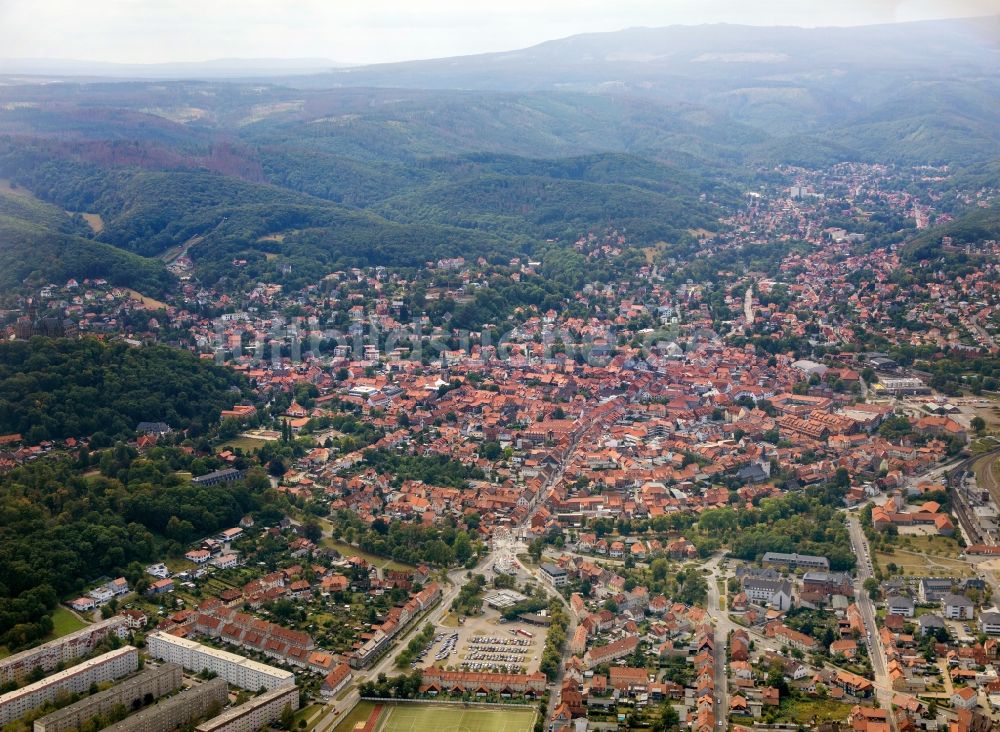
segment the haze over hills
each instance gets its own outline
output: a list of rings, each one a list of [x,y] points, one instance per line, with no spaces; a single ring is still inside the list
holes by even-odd
[[[532,251],[547,239],[568,239],[594,227],[626,227],[639,247],[686,240],[686,231],[703,228],[739,202],[739,189],[776,164],[822,166],[843,161],[970,167],[995,159],[1000,140],[999,16],[986,18],[847,28],[772,28],[726,25],[644,28],[576,36],[504,53],[332,70],[326,60],[241,61],[105,67],[104,74],[147,75],[147,80],[12,77],[0,90],[0,174],[62,210],[98,213],[106,224],[101,232],[56,229],[60,236],[82,236],[150,258],[199,237],[191,253],[210,282],[225,276],[224,258],[249,260],[247,274],[280,279],[284,257],[297,263],[297,278],[334,265],[404,263],[409,266],[464,251],[499,257]],[[27,244],[26,227],[51,228],[52,219],[20,219],[16,243]],[[76,73],[99,73],[101,67],[81,65]],[[212,80],[176,80],[202,74]]]
[[[175,79],[179,78],[204,79],[243,78],[315,73],[351,65],[327,59],[309,58],[229,58],[200,61],[152,63],[120,63],[90,60],[47,58],[1,58],[0,63],[0,76],[7,75],[144,79]]]
[[[334,72],[329,79],[315,79],[320,84],[432,88],[497,89],[538,89],[575,87],[594,91],[610,85],[656,95],[697,97],[717,90],[689,83],[692,78],[711,82],[721,88],[756,77],[777,84],[849,76],[851,72],[902,69],[932,71],[960,67],[970,71],[992,73],[999,59],[1000,15],[979,18],[851,27],[802,28],[798,27],[766,27],[724,24],[631,29],[573,36],[514,51],[350,68]]]

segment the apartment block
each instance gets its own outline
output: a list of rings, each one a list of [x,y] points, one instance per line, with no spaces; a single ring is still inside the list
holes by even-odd
[[[247,658],[162,632],[155,632],[147,636],[147,648],[150,655],[165,661],[178,664],[187,669],[196,672],[205,670],[213,672],[231,684],[248,690],[271,689],[294,686],[294,674],[288,671],[257,662]]]
[[[119,704],[131,712],[152,703],[163,696],[177,691],[182,685],[182,667],[176,664],[167,663],[161,665],[147,668],[139,674],[120,683],[111,688],[89,696],[39,719],[34,722],[34,732],[64,732],[64,730],[79,729],[89,720],[99,715],[109,712]]]
[[[196,726],[196,732],[255,732],[279,720],[283,710],[288,705],[293,711],[299,708],[299,690],[294,686],[273,689]]]
[[[39,646],[16,653],[0,661],[0,685],[23,681],[37,666],[47,672],[53,671],[60,663],[67,664],[76,659],[92,652],[100,642],[113,634],[124,639],[128,636],[127,618],[118,615]]]
[[[92,684],[117,679],[134,672],[138,669],[138,652],[135,647],[126,646],[93,658],[24,687],[7,693],[0,696],[0,726],[18,718],[54,699],[62,692],[70,694],[85,692]]]
[[[228,700],[228,685],[223,678],[215,678],[191,687],[154,705],[147,707],[117,723],[106,728],[103,732],[170,732],[175,729],[207,715],[216,713],[224,707]]]

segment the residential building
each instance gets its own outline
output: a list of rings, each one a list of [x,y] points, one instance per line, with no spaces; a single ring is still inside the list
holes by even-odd
[[[947,594],[951,593],[956,583],[956,579],[945,577],[931,577],[927,578],[921,578],[919,586],[919,597],[921,601],[927,603],[938,602]]]
[[[207,474],[193,478],[192,482],[198,485],[209,486],[227,482],[232,482],[243,478],[244,471],[230,468],[220,470],[211,472]]]
[[[968,686],[955,689],[951,696],[951,703],[953,708],[958,709],[971,710],[977,706],[978,696],[976,689]]]
[[[812,651],[817,649],[818,645],[816,640],[802,633],[775,621],[768,624],[765,628],[765,634],[802,651]]]
[[[638,693],[645,692],[649,683],[649,672],[644,668],[640,668],[613,666],[610,669],[610,681],[613,688],[621,692],[628,693]]]
[[[224,553],[212,559],[210,563],[220,569],[231,569],[237,567],[239,563],[239,558],[237,554],[233,553]]]
[[[592,668],[597,665],[618,659],[633,653],[638,646],[638,638],[634,636],[627,636],[606,645],[592,648],[584,655],[584,661],[588,667]]]
[[[805,572],[802,581],[802,599],[811,602],[827,601],[832,595],[841,595],[849,597],[853,595],[853,584],[849,575],[845,573],[817,571]]]
[[[1000,612],[992,611],[987,611],[980,614],[979,625],[983,632],[989,635],[1000,635]]]
[[[222,709],[228,701],[228,688],[225,680],[221,678],[214,678],[193,686],[156,704],[147,707],[106,728],[103,732],[168,732],[194,721],[203,716]]]
[[[542,571],[544,578],[555,587],[560,587],[565,586],[568,580],[568,576],[566,570],[556,565],[549,563],[545,563],[540,566]]]
[[[151,583],[147,592],[151,595],[166,594],[174,591],[174,584],[172,578],[164,578]]]
[[[953,620],[961,620],[972,619],[974,615],[974,603],[963,595],[959,595],[950,593],[941,598],[941,603],[944,610],[945,618]]]
[[[937,633],[937,631],[946,629],[946,624],[941,616],[931,613],[925,613],[917,619],[918,630],[921,635],[926,635],[930,633]],[[1000,615],[997,619],[1000,620]]]
[[[182,669],[178,664],[167,663],[159,665],[147,667],[140,673],[108,689],[86,697],[35,721],[33,726],[34,732],[62,732],[66,730],[82,728],[85,723],[97,715],[106,714],[119,705],[131,711],[165,695],[176,691],[181,688],[183,676]]]
[[[792,605],[792,584],[787,580],[758,579],[747,577],[743,581],[743,589],[750,601],[760,605],[769,605],[778,610],[784,611],[789,609]]]
[[[325,678],[321,690],[322,696],[332,697],[339,693],[350,681],[352,677],[352,672],[350,666],[345,663],[339,663]]]
[[[423,684],[421,690],[427,693],[436,693],[442,691],[454,693],[464,693],[469,691],[477,693],[496,692],[502,694],[526,694],[539,695],[544,692],[546,685],[546,677],[542,673],[523,674],[487,673],[456,671],[447,671],[435,668],[424,669],[422,677]]]
[[[12,655],[0,661],[0,684],[22,681],[33,670],[38,667],[47,672],[54,670],[60,664],[67,665],[78,657],[90,654],[102,640],[112,635],[124,639],[128,636],[127,618],[118,615],[88,626],[80,630],[44,644]]]
[[[202,564],[209,561],[211,554],[208,550],[202,549],[195,549],[197,550],[192,550],[185,553],[185,558],[190,561],[196,564]]]
[[[83,662],[33,683],[0,696],[0,726],[23,716],[28,712],[56,699],[57,695],[80,693],[89,689],[91,685],[119,678],[137,670],[138,666],[138,650],[132,646],[125,646]]]
[[[269,689],[280,688],[294,685],[294,675],[290,672],[251,660],[235,654],[209,647],[193,641],[158,631],[147,636],[147,646],[149,654],[162,660],[178,664],[193,672],[211,671],[235,686],[254,691],[264,688]]]
[[[766,566],[782,566],[790,569],[803,568],[807,569],[829,571],[829,560],[825,557],[793,553],[767,552],[762,556],[762,563]]]
[[[912,599],[904,595],[892,595],[887,598],[887,613],[890,615],[897,615],[908,618],[913,617],[915,612],[914,603]]]
[[[195,728],[196,732],[255,732],[272,725],[279,720],[283,711],[287,707],[294,711],[299,708],[299,690],[294,686],[273,689],[253,698],[241,705],[231,708],[199,725]]]

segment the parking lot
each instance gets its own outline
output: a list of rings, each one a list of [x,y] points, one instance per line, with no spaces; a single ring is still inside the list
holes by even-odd
[[[456,628],[439,627],[435,639],[416,664],[423,668],[434,666],[473,671],[505,672],[509,671],[530,673],[537,671],[545,638],[546,628],[521,622],[503,622],[499,613],[487,607],[482,615],[468,618]]]
[[[521,634],[529,631],[515,629],[509,629],[510,636],[475,636],[470,638],[466,647],[466,653],[461,665],[465,670],[484,671],[517,672],[525,667],[528,656],[532,651],[532,639]]]

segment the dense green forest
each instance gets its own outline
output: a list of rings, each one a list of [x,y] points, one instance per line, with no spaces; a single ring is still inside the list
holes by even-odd
[[[397,520],[390,522],[380,518],[370,525],[365,524],[351,511],[341,510],[333,518],[333,536],[356,544],[364,550],[380,556],[387,556],[401,562],[416,565],[425,563],[440,567],[450,567],[457,563],[464,564],[474,556],[475,547],[470,533],[461,528],[449,526],[427,526],[417,523],[404,523]]]
[[[697,527],[702,534],[710,536],[730,536],[730,555],[748,561],[758,561],[765,552],[795,552],[825,556],[830,560],[831,569],[839,571],[852,569],[856,563],[842,515],[837,509],[841,504],[842,490],[828,486],[820,488],[811,488],[803,493],[794,493],[762,500],[757,508],[737,511],[729,508],[707,510],[698,518]]]
[[[80,257],[104,243],[145,256],[155,256],[188,241],[199,279],[212,284],[225,277],[231,290],[263,278],[299,288],[337,269],[376,265],[419,267],[429,261],[459,255],[498,261],[534,252],[544,239],[561,239],[565,244],[590,230],[610,228],[626,231],[631,245],[640,246],[682,239],[689,228],[713,227],[719,214],[738,199],[731,189],[708,177],[633,156],[604,154],[554,161],[485,154],[433,159],[406,166],[389,161],[377,167],[322,153],[312,158],[301,151],[262,150],[265,173],[295,191],[216,172],[193,170],[157,170],[107,165],[71,157],[61,147],[26,145],[0,142],[0,169],[20,186],[65,209],[100,213],[105,229],[77,249]],[[151,261],[148,272],[131,272],[128,283],[144,291],[161,292],[167,276]],[[369,206],[367,210],[342,206],[340,202]],[[120,256],[107,269],[121,269]],[[133,270],[146,260],[133,259]]]
[[[346,205],[364,207],[424,183],[431,177],[431,173],[416,166],[388,161],[379,166],[326,152],[287,146],[263,146],[258,153],[266,179],[275,185]]]
[[[181,551],[187,541],[235,524],[246,513],[259,511],[275,500],[266,477],[256,472],[244,481],[214,486],[195,486],[174,471],[197,469],[198,459],[177,448],[156,448],[142,456],[120,442],[115,448],[74,459],[66,458],[36,461],[14,470],[0,483],[0,644],[15,649],[38,640],[51,631],[50,611],[68,594],[80,592],[87,582],[102,576],[126,575],[132,585],[144,581],[141,563]],[[100,474],[84,476],[79,473],[90,463]]]
[[[956,84],[907,80],[885,95],[858,88],[866,103],[849,104],[842,115],[822,111],[842,99],[823,86],[756,88],[706,98],[703,106],[641,94],[588,94],[575,91],[486,91],[319,88],[212,82],[77,84],[8,87],[0,90],[0,137],[0,174],[54,206],[42,215],[0,204],[0,284],[9,290],[51,279],[99,276],[155,296],[172,282],[157,261],[123,255],[119,250],[154,258],[188,241],[198,281],[234,292],[263,279],[298,289],[334,271],[357,266],[421,267],[428,261],[459,255],[499,263],[513,256],[536,256],[546,240],[556,239],[563,254],[579,235],[610,228],[625,233],[629,247],[661,246],[665,257],[689,265],[676,276],[701,280],[721,261],[691,262],[690,229],[717,230],[719,218],[741,205],[740,189],[772,174],[777,164],[824,165],[846,160],[952,164],[958,176],[968,164],[970,182],[991,183],[983,152],[997,147],[995,82],[979,78]],[[59,210],[100,213],[105,228],[98,234]]]
[[[845,124],[818,136],[820,140],[852,148],[861,159],[879,160],[899,164],[929,164],[972,165],[980,163],[985,153],[995,151],[1000,143],[1000,129],[994,122],[1000,114],[1000,85],[995,77],[964,78],[960,83],[943,79],[930,82],[922,80],[906,80],[880,103],[845,120]]]
[[[159,263],[90,239],[90,229],[80,217],[73,217],[57,207],[37,200],[26,190],[0,187],[0,292],[13,292],[25,284],[36,286],[53,282],[61,283],[69,279],[104,278],[114,284],[131,287],[153,296],[161,295],[173,279]]]
[[[612,226],[628,231],[631,240],[638,245],[652,244],[662,240],[673,240],[683,229],[715,226],[716,217],[711,216],[707,207],[698,205],[694,195],[665,195],[626,185],[563,180],[536,176],[500,176],[492,174],[446,182],[383,202],[376,207],[377,211],[390,219],[408,222],[451,222],[460,227],[541,238],[573,239],[589,229]]]
[[[133,288],[149,296],[163,296],[173,279],[158,261],[150,260],[93,240],[43,229],[15,220],[0,216],[0,290],[6,293],[12,292],[25,285],[36,287],[50,283],[63,283],[72,278],[81,281],[88,278],[105,279],[115,285]]]
[[[20,433],[33,445],[43,440],[93,435],[97,445],[130,435],[139,421],[164,421],[176,430],[187,429],[196,435],[214,424],[221,409],[231,407],[241,396],[242,379],[230,370],[203,362],[190,353],[164,346],[131,347],[121,342],[107,344],[91,338],[78,340],[33,338],[30,342],[16,341],[0,343],[0,433]]]
[[[365,453],[363,466],[372,467],[380,473],[392,475],[395,482],[400,483],[404,480],[418,480],[430,485],[452,487],[464,487],[471,479],[484,479],[484,475],[478,468],[467,466],[461,462],[450,458],[446,455],[436,453],[427,455],[408,455],[386,450],[370,450]]]

